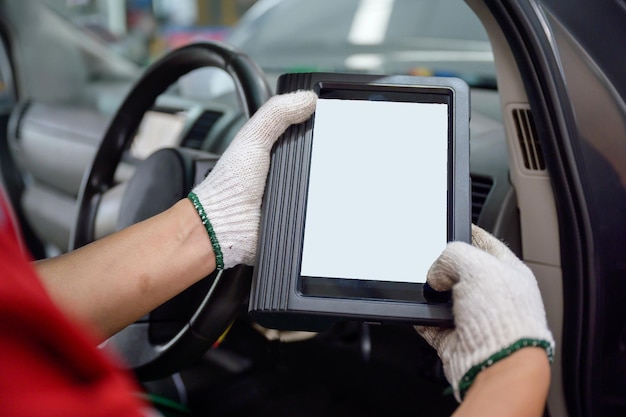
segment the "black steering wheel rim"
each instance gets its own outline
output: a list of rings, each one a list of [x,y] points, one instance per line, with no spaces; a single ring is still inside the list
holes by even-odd
[[[172,51],[150,66],[133,86],[111,120],[90,168],[83,180],[78,198],[79,205],[77,218],[75,222],[69,245],[70,249],[76,249],[94,240],[95,214],[100,197],[113,183],[113,177],[124,151],[132,140],[145,112],[151,107],[159,95],[183,75],[201,67],[215,67],[226,71],[234,81],[241,105],[249,118],[271,95],[271,91],[260,68],[246,55],[226,44],[214,41],[193,43]]]
[[[103,139],[90,167],[83,180],[78,198],[78,208],[70,243],[70,249],[76,249],[95,240],[95,224],[99,205],[104,195],[114,184],[114,175],[125,151],[129,146],[145,112],[153,105],[158,96],[182,76],[198,68],[213,67],[226,71],[234,81],[241,107],[249,118],[271,95],[271,91],[260,68],[246,55],[224,43],[212,41],[189,44],[172,51],[147,68],[131,89],[111,120]],[[168,342],[154,345],[149,342],[146,328],[131,325],[108,340],[120,351],[126,362],[142,380],[157,379],[171,374],[188,365],[210,348],[228,326],[238,311],[250,288],[251,267],[240,266],[217,273],[201,304],[185,326]]]

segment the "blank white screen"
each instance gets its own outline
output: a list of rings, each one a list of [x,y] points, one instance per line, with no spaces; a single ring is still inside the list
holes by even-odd
[[[429,267],[445,247],[447,240],[447,183],[448,108],[445,104],[326,99],[319,99],[316,108],[301,270],[301,276],[423,283]]]

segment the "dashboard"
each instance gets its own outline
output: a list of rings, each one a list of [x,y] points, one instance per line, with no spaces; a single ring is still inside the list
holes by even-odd
[[[21,198],[25,213],[37,235],[43,239],[51,254],[67,251],[75,214],[75,203],[83,176],[96,152],[100,140],[108,125],[109,117],[96,110],[71,106],[52,106],[41,103],[27,103],[13,113],[10,133],[12,148],[18,162],[29,175],[29,184]],[[130,149],[116,173],[116,179],[120,189],[109,198],[111,218],[115,218],[125,183],[131,176],[136,163],[162,147],[183,147],[221,155],[246,119],[235,103],[234,97],[226,95],[208,103],[182,97],[174,91],[161,95],[151,110],[145,114]],[[515,195],[508,177],[508,163],[505,136],[500,114],[497,92],[493,90],[473,89],[471,93],[471,149],[472,221],[509,242],[516,253],[520,254],[519,219]],[[109,225],[101,227],[100,236],[110,233],[115,226],[113,221]],[[66,161],[61,164],[48,157],[54,153]]]

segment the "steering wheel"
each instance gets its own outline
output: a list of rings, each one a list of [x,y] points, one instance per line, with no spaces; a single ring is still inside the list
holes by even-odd
[[[78,198],[78,213],[71,237],[70,248],[75,249],[95,240],[98,217],[103,215],[105,202],[116,189],[114,175],[124,153],[128,150],[144,114],[154,103],[157,97],[184,74],[202,67],[215,67],[224,70],[233,78],[241,106],[249,118],[271,95],[271,91],[260,68],[246,55],[221,42],[198,42],[173,50],[149,67],[131,89],[112,119],[92,163],[83,180]],[[251,269],[242,265],[213,274],[202,280],[135,323],[129,326],[107,340],[133,369],[140,380],[152,380],[171,375],[198,360],[223,334],[240,310],[250,289]],[[217,160],[217,155],[177,148],[159,150],[139,164],[128,183],[120,207],[117,228],[122,228],[163,211],[188,194],[193,185],[206,176]]]

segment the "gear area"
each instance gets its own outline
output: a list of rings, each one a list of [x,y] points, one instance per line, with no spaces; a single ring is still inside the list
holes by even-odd
[[[240,316],[221,343],[208,351],[196,365],[165,379],[147,382],[143,384],[155,406],[167,416],[255,417],[260,416],[338,417],[353,416],[449,416],[458,405],[449,391],[440,362],[435,352],[410,326],[372,325],[352,322],[340,323],[328,330],[297,341],[270,340],[245,316]]]

